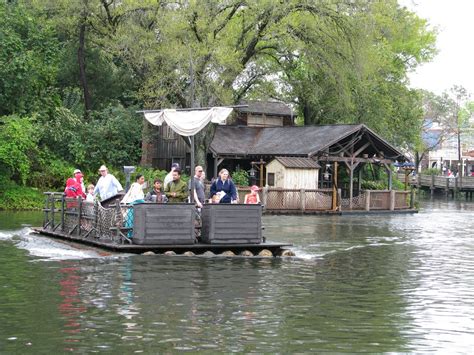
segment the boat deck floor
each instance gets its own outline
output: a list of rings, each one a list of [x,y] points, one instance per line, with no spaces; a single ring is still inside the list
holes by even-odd
[[[191,251],[197,253],[203,253],[207,251],[211,251],[217,253],[229,250],[233,251],[234,253],[248,250],[255,254],[264,249],[268,249],[274,254],[283,249],[293,245],[289,243],[285,243],[265,242],[257,244],[241,244],[237,243],[229,244],[213,244],[201,243],[177,245],[177,244],[158,245],[154,244],[145,245],[131,244],[128,243],[120,244],[112,240],[99,239],[91,236],[86,238],[72,235],[65,234],[55,231],[45,230],[38,227],[32,228],[35,233],[61,239],[102,248],[116,252],[133,253],[142,253],[148,251],[152,251],[156,253],[162,253],[168,251],[173,251],[178,254],[187,251]]]

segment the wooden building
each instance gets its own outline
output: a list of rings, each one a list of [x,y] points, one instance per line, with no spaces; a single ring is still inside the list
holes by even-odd
[[[142,154],[141,165],[151,167],[162,170],[169,170],[172,163],[179,163],[181,167],[189,167],[190,163],[190,146],[188,141],[174,132],[165,124],[161,126],[153,126],[145,122],[145,135],[150,138],[142,143]],[[252,127],[257,127],[292,126],[294,123],[294,114],[292,108],[282,102],[264,101],[248,101],[238,104],[248,106],[235,108],[232,118],[229,120],[228,125],[242,125]],[[212,170],[208,170],[207,175],[212,177]]]
[[[277,157],[288,157],[312,159],[325,169],[319,169],[319,181],[324,181],[326,173],[331,175],[331,185],[338,187],[338,178],[341,168],[345,169],[349,178],[348,197],[352,200],[355,182],[357,180],[356,190],[360,190],[360,186],[362,179],[362,167],[367,164],[375,164],[385,168],[388,176],[388,187],[392,186],[392,172],[390,165],[397,161],[407,161],[406,157],[397,149],[363,124],[352,125],[291,126],[274,127],[218,126],[211,144],[208,163],[213,166],[214,177],[219,169],[225,167],[232,171],[237,168],[248,170],[255,167],[258,172],[257,182],[261,186],[268,184],[266,170],[266,164]]]
[[[294,126],[294,113],[291,107],[284,103],[272,101],[247,101],[239,103],[242,105],[247,105],[247,107],[240,107],[235,109],[236,117],[234,125],[242,125],[250,127],[269,127],[290,126]]]
[[[319,172],[320,166],[316,161],[310,158],[296,157],[276,157],[266,165],[266,182],[269,187],[283,188],[288,189],[317,189],[318,187]]]

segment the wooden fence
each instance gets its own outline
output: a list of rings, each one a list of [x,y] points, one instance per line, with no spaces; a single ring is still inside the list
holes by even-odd
[[[316,189],[312,190],[298,189],[264,188],[259,193],[260,198],[267,212],[297,212],[328,211],[332,211],[333,193],[332,189]],[[363,190],[359,195],[352,198],[341,198],[341,194],[339,189],[336,198],[336,208],[338,211],[359,210],[371,211],[380,210],[404,210],[413,208],[413,197],[410,191],[380,190]],[[238,187],[239,197],[241,203],[243,203],[245,194],[250,192],[250,187]]]

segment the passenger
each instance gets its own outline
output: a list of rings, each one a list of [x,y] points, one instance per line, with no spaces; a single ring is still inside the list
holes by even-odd
[[[161,180],[159,179],[155,179],[154,181],[153,188],[145,197],[145,201],[151,202],[162,203],[166,203],[168,200],[166,196],[162,191],[161,184]]]
[[[74,199],[82,197],[81,194],[81,187],[79,183],[73,178],[68,178],[66,183],[66,187],[64,193],[66,198],[70,199]],[[73,201],[67,201],[66,204],[66,208],[69,209],[75,209],[77,206],[77,202]]]
[[[102,201],[115,195],[119,192],[123,190],[123,188],[119,181],[111,174],[108,173],[108,170],[104,164],[98,169],[101,175],[94,190],[94,194],[99,194]]]
[[[172,174],[176,169],[180,169],[180,167],[178,163],[174,163],[171,165],[171,169],[170,171],[166,176],[163,183],[165,188],[173,179]]]
[[[80,184],[73,178],[68,178],[66,183],[66,187],[64,193],[67,198],[74,198],[81,197],[81,191],[80,193],[81,188]]]
[[[129,203],[133,203],[138,201],[140,202],[144,202],[143,183],[144,185],[145,180],[144,176],[140,174],[139,173],[136,177],[136,181],[130,186],[130,188],[121,201],[121,203],[127,204]]]
[[[244,204],[260,204],[260,198],[258,192],[260,190],[258,186],[254,185],[251,187],[251,191],[250,193],[245,195]]]
[[[194,199],[195,203],[198,208],[202,208],[203,205],[205,201],[205,187],[203,182],[202,175],[204,174],[202,166],[196,166],[195,169],[195,174],[193,178],[194,180]],[[189,185],[189,189],[191,189],[191,181],[190,179]]]
[[[229,173],[227,169],[222,169],[219,173],[219,177],[211,184],[210,191],[210,198],[213,203],[236,203],[238,200],[236,187],[232,181],[229,177]]]
[[[81,185],[81,189],[83,196],[81,197],[86,198],[85,191],[86,191],[83,178],[83,174],[82,174],[81,170],[77,169],[75,169],[73,173],[74,177],[74,179]]]
[[[145,181],[144,175],[138,174],[134,183],[130,187],[130,188],[121,201],[123,203],[129,205],[124,214],[124,226],[128,228],[133,228],[134,224],[134,210],[131,205],[137,204],[145,202],[144,200],[143,185]],[[133,238],[133,231],[129,230],[127,234],[129,238]]]
[[[86,201],[90,202],[94,202],[95,198],[94,191],[94,186],[93,184],[89,184],[87,187],[87,190]]]
[[[171,203],[175,203],[186,202],[188,197],[188,193],[187,184],[181,180],[181,169],[175,169],[172,173],[172,181],[168,183],[165,187],[165,194]]]

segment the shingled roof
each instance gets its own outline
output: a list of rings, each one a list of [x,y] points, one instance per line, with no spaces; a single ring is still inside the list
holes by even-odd
[[[275,157],[276,160],[281,163],[284,167],[288,168],[299,169],[316,169],[320,168],[320,165],[314,160],[310,158],[298,157]]]
[[[293,116],[295,115],[292,110],[291,107],[286,104],[281,102],[269,101],[248,101],[246,102],[242,102],[239,104],[248,105],[247,107],[240,107],[235,109],[236,111],[246,113],[262,114],[266,115],[285,116]]]
[[[357,125],[336,125],[302,126],[268,127],[264,128],[241,126],[218,126],[210,146],[210,150],[217,155],[226,156],[298,156],[309,157],[323,151],[332,145],[337,143],[351,135],[363,130],[369,134],[372,141],[375,142],[380,150],[385,150],[385,157],[393,157],[402,156],[402,153],[388,143],[364,125],[359,124]]]

